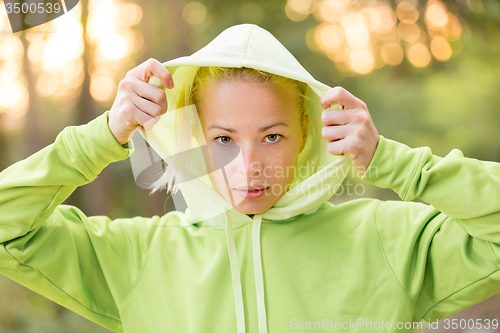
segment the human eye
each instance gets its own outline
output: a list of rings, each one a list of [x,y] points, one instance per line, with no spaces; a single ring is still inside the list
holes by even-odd
[[[215,136],[213,139],[217,141],[220,145],[228,145],[231,139],[227,136]],[[226,141],[219,141],[219,139],[223,139]]]
[[[268,142],[272,143],[276,143],[280,141],[279,139],[282,137],[283,137],[283,135],[276,133],[271,133],[273,134],[269,134],[265,137],[270,139],[270,141]]]

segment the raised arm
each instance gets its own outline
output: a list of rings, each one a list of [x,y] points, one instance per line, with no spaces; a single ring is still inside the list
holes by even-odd
[[[364,180],[382,188],[392,188],[403,201],[386,201],[378,203],[374,216],[380,242],[390,267],[404,292],[414,304],[415,314],[425,321],[440,319],[464,309],[500,292],[500,163],[481,161],[464,157],[460,150],[454,149],[444,158],[433,155],[429,147],[413,148],[386,138],[378,134],[365,103],[341,87],[335,87],[323,94],[320,100],[324,109],[335,102],[342,106],[342,110],[325,110],[322,115],[323,129],[322,135],[330,143],[326,146],[331,154],[348,155]],[[430,205],[410,201],[418,197]]]
[[[112,221],[106,216],[87,217],[78,207],[62,204],[77,187],[92,182],[109,163],[125,159],[134,152],[133,142],[129,140],[138,125],[148,130],[167,109],[166,95],[162,89],[148,83],[151,76],[155,74],[165,86],[172,88],[173,84],[169,71],[156,59],[149,59],[128,72],[126,76],[120,83],[116,98],[111,109],[85,125],[66,127],[57,137],[55,142],[29,157],[12,165],[0,173],[0,273],[85,317],[114,331],[123,331],[119,312],[143,266],[160,217],[120,219]]]
[[[132,285],[133,276],[121,286],[124,290],[111,290],[102,261],[97,252],[106,242],[112,245],[112,250],[119,249],[123,225],[111,223],[105,216],[88,218],[76,207],[61,204],[78,187],[93,181],[108,163],[126,159],[134,150],[132,141],[120,146],[107,126],[107,111],[86,125],[66,127],[57,137],[55,142],[27,158],[12,165],[0,173],[0,273],[44,296],[101,325],[115,331],[121,331],[121,323],[118,311],[119,300],[114,296],[124,293]],[[130,265],[141,266],[140,261]]]
[[[403,201],[385,201],[378,204],[375,217],[381,243],[389,264],[399,282],[414,304],[416,315],[427,321],[441,319],[482,301],[500,291],[500,163],[466,158],[460,150],[454,149],[444,158],[433,155],[429,147],[411,148],[406,145],[380,136],[379,143],[372,160],[362,179],[379,187],[393,189]],[[430,205],[410,201],[418,197]]]
[[[385,138],[379,144],[378,154],[374,155],[372,164],[362,179],[370,182],[382,188],[391,188],[405,201],[411,201],[418,198],[430,204],[441,212],[452,218],[466,231],[473,236],[493,243],[500,244],[500,162],[482,161],[471,158],[466,158],[460,150],[454,149],[444,158],[434,155],[429,147],[424,147],[412,149],[406,145]]]

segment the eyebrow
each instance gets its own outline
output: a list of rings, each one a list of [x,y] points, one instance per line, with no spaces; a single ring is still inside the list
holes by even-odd
[[[258,132],[263,132],[273,127],[282,125],[285,126],[289,127],[289,125],[283,122],[279,122],[274,124],[266,126],[265,126],[259,129]],[[213,124],[206,130],[209,130],[213,128],[216,128],[224,130],[231,133],[236,133],[237,131],[233,129],[229,128],[225,128],[221,126],[214,124]]]

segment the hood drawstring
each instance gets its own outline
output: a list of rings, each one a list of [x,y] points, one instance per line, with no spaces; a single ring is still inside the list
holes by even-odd
[[[263,275],[262,270],[261,251],[260,234],[261,230],[262,214],[256,214],[253,219],[252,234],[252,243],[254,270],[256,293],[258,313],[259,333],[267,333],[266,314],[264,298],[264,294]]]
[[[256,293],[258,313],[259,333],[267,333],[267,323],[264,296],[264,287],[262,269],[261,253],[260,234],[262,218],[262,214],[256,214],[253,219],[252,234],[252,248],[254,268]],[[225,212],[221,206],[221,209],[226,221],[226,237],[232,277],[233,291],[235,300],[235,304],[237,327],[237,333],[245,333],[244,307],[242,293],[242,288],[239,267],[232,229],[231,218]]]
[[[226,237],[232,277],[233,290],[235,301],[235,307],[237,323],[237,333],[245,333],[244,307],[243,306],[242,290],[241,283],[239,267],[237,255],[234,242],[234,238],[232,232],[232,226],[231,219],[227,217],[222,207],[220,207],[225,217],[226,221]]]

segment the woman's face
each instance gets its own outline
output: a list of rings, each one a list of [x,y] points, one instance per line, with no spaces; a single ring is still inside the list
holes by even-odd
[[[220,170],[210,174],[210,178],[220,194],[239,211],[246,214],[256,214],[264,212],[275,204],[287,190],[295,175],[298,155],[304,147],[306,132],[301,132],[300,120],[295,100],[290,92],[270,84],[262,84],[240,79],[230,81],[218,82],[213,81],[204,88],[199,105],[199,115],[205,137],[208,145],[216,148],[216,152],[227,151],[239,152],[236,158],[225,165],[224,170],[227,177],[227,184]],[[217,153],[211,148],[212,156],[217,159]],[[307,131],[307,116],[304,122],[304,131]]]

